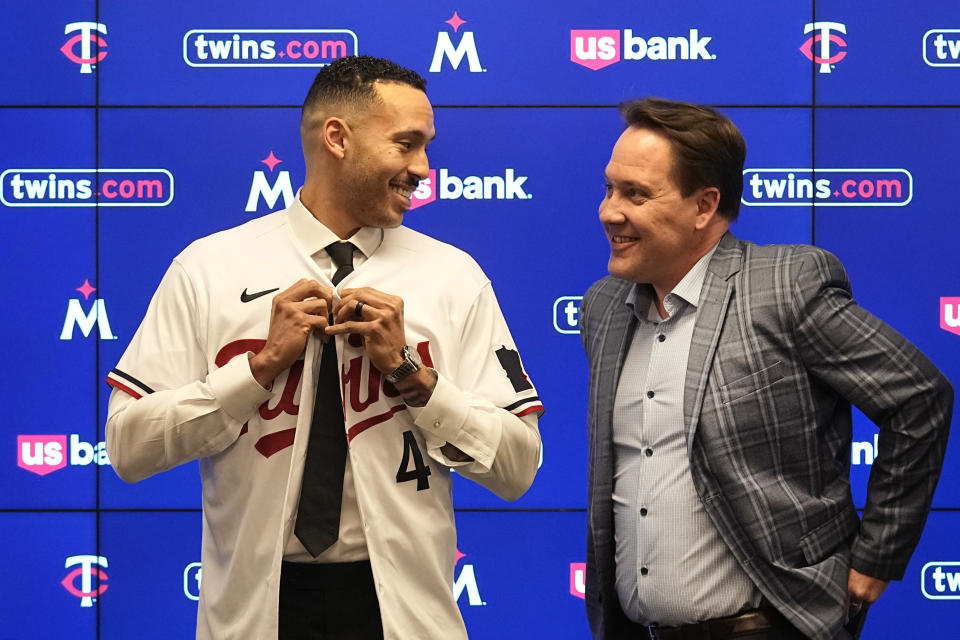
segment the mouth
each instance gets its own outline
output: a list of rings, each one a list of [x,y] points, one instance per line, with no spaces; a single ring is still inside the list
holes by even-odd
[[[413,192],[416,188],[416,185],[411,185],[410,183],[402,182],[390,182],[389,186],[391,190],[406,199],[409,200]]]
[[[616,246],[629,244],[640,241],[638,237],[626,236],[618,235],[610,236],[610,244]]]

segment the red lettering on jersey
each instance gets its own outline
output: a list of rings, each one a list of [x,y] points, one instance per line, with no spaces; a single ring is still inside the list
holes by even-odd
[[[294,399],[296,392],[301,380],[304,363],[303,360],[298,360],[291,367],[281,396],[276,406],[272,409],[268,407],[268,402],[264,402],[259,408],[260,415],[265,421],[274,419],[283,413],[290,415],[297,415],[299,411],[299,405],[295,404]]]
[[[248,352],[259,353],[266,343],[266,340],[258,339],[242,339],[228,343],[220,349],[215,358],[215,363],[217,367],[222,367],[228,362],[237,356]]]
[[[285,385],[276,406],[270,408],[267,401],[260,405],[259,414],[264,421],[272,420],[285,413],[296,416],[299,412],[299,406],[293,401],[301,381],[304,364],[302,360],[298,360],[290,367]],[[265,339],[240,339],[224,345],[218,352],[215,358],[216,367],[222,367],[235,357],[251,352],[259,353],[267,343]],[[268,458],[279,451],[292,445],[296,428],[289,428],[262,436],[254,445],[257,451]],[[248,423],[245,423],[240,432],[240,437],[249,431]]]
[[[349,368],[345,369],[341,365],[341,380],[345,394],[349,396],[350,405],[354,412],[360,413],[379,400],[380,394],[380,384],[381,380],[380,373],[372,364],[368,364],[367,396],[366,400],[360,400],[360,391],[362,384],[363,365],[364,357],[359,356],[350,360]]]
[[[429,341],[423,341],[418,344],[416,348],[424,365],[430,368],[435,367],[429,349]]]

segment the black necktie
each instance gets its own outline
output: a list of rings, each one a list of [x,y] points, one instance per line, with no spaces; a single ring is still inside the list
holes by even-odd
[[[344,416],[340,392],[339,369],[334,342],[332,338],[323,348],[318,372],[314,409],[310,430],[295,528],[295,534],[310,554],[316,557],[338,539],[344,474],[347,451]],[[337,242],[325,247],[337,268],[331,282],[336,285],[353,270],[352,260],[354,247],[351,243]]]

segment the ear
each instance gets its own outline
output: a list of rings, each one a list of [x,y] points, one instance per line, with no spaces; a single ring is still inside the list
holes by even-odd
[[[714,187],[704,187],[699,190],[696,201],[698,209],[696,218],[695,227],[698,230],[704,230],[718,215],[718,209],[720,197],[720,192],[718,188]]]
[[[349,127],[343,119],[335,117],[329,117],[323,123],[321,130],[321,138],[325,148],[338,159],[344,159],[350,131]]]

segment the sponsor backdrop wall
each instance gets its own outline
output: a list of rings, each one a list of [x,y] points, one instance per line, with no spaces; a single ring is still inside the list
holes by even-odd
[[[298,136],[299,105],[318,67],[356,52],[391,57],[427,76],[439,136],[430,148],[431,172],[414,197],[407,224],[472,252],[489,275],[547,411],[541,422],[545,452],[538,478],[526,497],[509,505],[466,481],[455,485],[460,550],[453,587],[473,638],[586,638],[582,601],[585,528],[585,363],[578,335],[579,296],[606,271],[607,246],[597,219],[605,162],[621,127],[614,105],[632,96],[657,95],[717,105],[742,128],[749,146],[742,211],[734,233],[757,242],[811,242],[835,252],[848,267],[857,299],[915,342],[955,381],[960,382],[960,268],[957,263],[953,158],[960,145],[960,11],[953,0],[926,1],[906,11],[894,0],[794,2],[613,0],[603,3],[465,1],[427,4],[300,2],[162,2],[50,0],[23,4],[0,23],[7,59],[0,69],[0,228],[3,240],[2,331],[8,336],[0,384],[5,389],[0,434],[0,531],[6,557],[0,611],[3,638],[184,638],[192,636],[199,581],[199,475],[194,463],[134,485],[123,484],[110,469],[102,441],[109,388],[102,381],[126,348],[169,261],[192,239],[278,209],[290,201],[304,176]],[[867,622],[864,638],[950,637],[960,604],[960,438],[954,438],[922,542],[902,582],[894,583]],[[861,506],[876,449],[875,428],[859,415],[850,456],[855,496]]]

